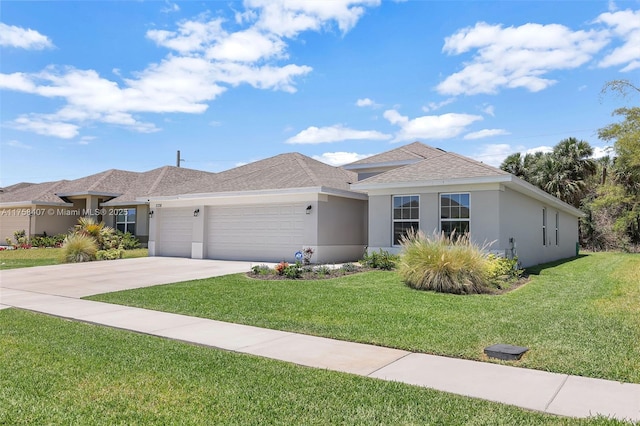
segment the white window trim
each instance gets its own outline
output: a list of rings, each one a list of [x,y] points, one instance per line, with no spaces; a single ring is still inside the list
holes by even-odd
[[[392,195],[391,200],[391,245],[393,247],[400,247],[400,244],[394,244],[394,226],[396,222],[417,222],[419,228],[420,224],[420,218],[421,200],[419,194],[395,194],[397,195]],[[418,197],[418,219],[394,219],[394,199],[397,197]]]
[[[469,211],[469,218],[444,219],[444,222],[460,221],[464,221],[468,222],[469,234],[471,231],[471,213],[472,209],[471,204],[472,204],[471,199],[471,192],[444,192],[438,194],[438,207],[439,229],[441,234],[443,229],[442,226],[443,221],[442,216],[442,195],[450,195],[465,194],[469,196],[469,203],[468,207]]]
[[[547,246],[548,244],[548,233],[547,208],[543,206],[542,211],[542,228],[543,246]]]
[[[115,221],[116,229],[118,229],[118,225],[120,224],[124,224],[125,232],[129,232],[128,230],[128,226],[129,224],[133,224],[135,228],[137,217],[137,209],[133,208],[122,209],[127,211],[127,215],[124,215],[124,221],[118,221],[118,216],[122,216],[120,215],[116,215],[115,217]],[[128,221],[129,217],[128,211],[130,210],[134,210],[135,212],[136,220],[132,221]]]
[[[556,211],[555,214],[555,245],[558,246],[559,246],[559,216],[560,218],[559,212]]]

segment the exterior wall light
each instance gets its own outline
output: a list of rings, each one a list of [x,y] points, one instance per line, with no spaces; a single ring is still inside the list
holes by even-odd
[[[152,218],[154,214],[154,212],[155,211],[151,210],[149,212],[149,218]]]
[[[197,209],[195,209],[193,214],[195,218],[196,217],[198,216],[200,211],[199,208]]]
[[[310,214],[312,209],[312,205],[308,205],[306,208],[306,214]]]

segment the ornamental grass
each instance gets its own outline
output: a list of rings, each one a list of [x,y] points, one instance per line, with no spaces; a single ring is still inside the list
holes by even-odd
[[[471,242],[468,234],[452,234],[448,237],[443,233],[435,233],[429,236],[420,231],[412,231],[402,238],[401,243],[402,250],[398,270],[405,283],[412,288],[446,293],[461,294],[470,294],[489,293],[494,290],[491,284],[489,267],[490,262],[485,251],[488,245],[480,247]]]

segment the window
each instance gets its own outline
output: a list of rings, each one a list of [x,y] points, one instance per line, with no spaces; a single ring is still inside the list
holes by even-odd
[[[559,214],[557,211],[555,214],[555,242],[556,246],[559,245]]]
[[[134,207],[130,209],[119,209],[120,214],[116,215],[116,229],[124,233],[128,232],[135,236],[136,209]]]
[[[547,243],[547,213],[546,208],[542,208],[542,233],[543,245],[544,247]]]
[[[440,194],[440,229],[448,237],[455,231],[456,234],[461,235],[470,232],[470,195],[467,193],[454,193],[450,194]]]
[[[402,236],[407,234],[410,229],[418,230],[419,226],[419,196],[415,195],[411,195],[409,196],[393,196],[393,245],[399,245]]]

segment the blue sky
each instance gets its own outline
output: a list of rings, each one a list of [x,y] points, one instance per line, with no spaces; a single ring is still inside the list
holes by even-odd
[[[596,138],[597,129],[615,120],[610,113],[624,101],[612,96],[600,98],[604,82],[614,79],[629,79],[637,83],[640,75],[640,1],[514,1],[506,2],[333,0],[329,1],[247,0],[243,2],[99,1],[3,1],[0,7],[0,185],[76,178],[113,168],[140,172],[175,163],[176,151],[180,149],[185,167],[216,172],[285,152],[296,151],[332,164],[343,164],[417,140],[494,165],[511,153],[547,149],[568,136],[586,140],[600,152],[607,146]]]

